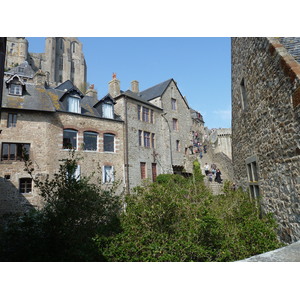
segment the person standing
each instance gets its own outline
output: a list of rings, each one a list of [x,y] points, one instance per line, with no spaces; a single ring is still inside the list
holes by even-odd
[[[206,162],[204,167],[205,173],[206,177],[209,173],[209,166]]]
[[[216,173],[215,181],[219,183],[222,183],[221,174],[221,172],[219,168],[218,170],[217,168]]]

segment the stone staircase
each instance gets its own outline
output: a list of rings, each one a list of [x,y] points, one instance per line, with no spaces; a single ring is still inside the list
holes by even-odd
[[[232,179],[230,167],[226,167],[227,164],[228,166],[228,162],[224,163],[222,155],[214,155],[213,151],[212,149],[208,149],[207,153],[203,153],[203,156],[201,160],[198,156],[198,160],[201,166],[202,173],[205,175],[204,167],[206,162],[210,167],[212,163],[215,163],[220,170],[221,172],[222,183],[221,184],[214,181],[214,175],[213,177],[213,181],[209,183],[208,176],[206,176],[204,180],[206,186],[210,188],[213,194],[216,195],[223,194],[223,188],[224,184],[223,183],[227,180],[233,181],[232,180]]]

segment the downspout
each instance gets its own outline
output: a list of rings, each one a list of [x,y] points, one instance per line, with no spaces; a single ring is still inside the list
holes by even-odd
[[[165,120],[167,123],[169,132],[170,140],[169,138],[170,146],[170,156],[171,166],[171,170],[173,170],[173,165],[172,150],[172,144],[171,135],[171,131],[169,123],[165,116],[167,114],[165,113],[161,114],[161,115]]]
[[[128,195],[130,193],[129,182],[129,165],[128,160],[129,162],[128,153],[128,121],[127,104],[127,97],[126,95],[124,99],[125,109],[125,162],[126,182],[126,191]]]

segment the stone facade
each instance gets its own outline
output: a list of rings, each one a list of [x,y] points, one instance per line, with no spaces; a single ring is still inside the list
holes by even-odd
[[[115,107],[116,111],[125,120],[126,136],[125,141],[127,141],[125,159],[127,167],[128,190],[138,185],[142,184],[143,180],[153,181],[157,175],[169,173],[192,173],[192,161],[196,158],[187,150],[191,146],[192,136],[192,122],[191,113],[187,101],[181,94],[174,79],[170,79],[162,83],[143,91],[139,92],[137,81],[132,83],[133,91],[127,91],[120,94],[116,99],[117,103]],[[110,89],[113,83],[110,82]]]
[[[33,185],[27,191],[22,190],[22,182],[31,178],[24,169],[24,163],[18,157],[19,145],[29,145],[29,156],[35,169],[34,176],[44,179],[47,174],[52,175],[58,171],[61,160],[69,158],[70,152],[65,145],[65,133],[71,130],[73,132],[76,146],[75,155],[81,158],[78,162],[78,168],[80,176],[89,176],[95,173],[92,182],[99,178],[102,182],[103,188],[110,186],[113,182],[105,181],[105,166],[114,171],[114,181],[119,181],[118,192],[124,191],[124,151],[123,142],[124,122],[114,114],[110,117],[102,116],[99,107],[104,103],[114,102],[108,98],[99,101],[87,96],[83,96],[70,81],[55,89],[49,88],[39,84],[25,83],[22,95],[12,95],[7,79],[3,90],[2,116],[0,126],[1,133],[0,190],[0,212],[22,212],[31,207],[39,207],[43,205],[36,189]],[[87,132],[96,135],[95,149],[85,150],[84,136]],[[67,105],[70,97],[74,100],[76,95],[81,108],[78,112],[69,111],[71,107]],[[113,150],[104,149],[104,135],[113,136]]]
[[[1,190],[0,201],[0,212],[21,211],[33,206],[39,208],[42,204],[34,186],[29,188],[29,192],[25,193],[28,175],[24,170],[24,164],[21,160],[20,151],[27,147],[35,169],[35,175],[45,179],[47,174],[53,174],[58,171],[60,160],[68,157],[69,153],[65,146],[65,139],[76,149],[75,153],[84,159],[79,164],[80,174],[87,176],[97,171],[98,164],[103,176],[114,170],[115,174],[114,179],[120,182],[118,193],[124,191],[129,192],[135,187],[149,181],[154,181],[159,174],[179,173],[188,176],[192,173],[193,162],[198,156],[192,151],[195,140],[202,143],[204,134],[204,123],[202,115],[189,107],[187,100],[181,93],[176,83],[172,78],[140,92],[137,80],[131,82],[131,89],[124,92],[120,88],[120,83],[115,74],[109,83],[108,94],[100,100],[92,84],[84,95],[80,89],[80,84],[85,82],[85,65],[81,45],[76,38],[46,38],[45,53],[28,53],[28,42],[23,38],[9,38],[8,45],[11,50],[7,63],[11,68],[5,73],[4,82],[1,128],[2,132],[1,137],[0,186]],[[97,148],[92,150],[85,150],[84,136],[94,140],[97,134]],[[113,151],[105,149],[103,145],[113,138]],[[66,71],[74,69],[76,77]],[[69,64],[73,58],[77,61],[73,66]],[[76,83],[76,78],[82,80]]]
[[[244,188],[249,188],[253,197],[261,197],[261,205],[263,212],[273,212],[279,223],[279,237],[286,242],[293,242],[300,239],[300,209],[299,205],[300,189],[300,141],[299,137],[300,127],[300,65],[295,56],[291,54],[293,49],[300,46],[299,39],[292,38],[294,45],[284,38],[232,38],[232,151],[235,179],[238,184]]]
[[[45,41],[45,53],[32,53],[28,52],[28,41],[24,38],[7,38],[6,62],[5,67],[7,70],[21,64],[26,60],[35,72],[40,69],[46,73],[49,85],[55,86],[70,79],[80,90],[85,90],[87,68],[82,49],[82,43],[77,38],[71,37],[47,37]]]
[[[228,158],[232,159],[232,149],[231,132],[231,128],[220,128],[216,129],[206,130],[207,136],[211,146],[214,150],[215,153],[223,153],[228,156]]]

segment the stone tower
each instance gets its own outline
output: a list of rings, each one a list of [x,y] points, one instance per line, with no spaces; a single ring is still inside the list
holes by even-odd
[[[28,57],[28,41],[23,37],[8,37],[7,40],[6,48],[6,52],[5,69],[9,69],[26,61]]]
[[[67,80],[71,80],[79,89],[84,89],[86,81],[86,64],[82,50],[82,44],[77,38],[71,37],[46,37],[45,52],[45,60],[44,64],[43,71],[49,72],[50,76],[50,83],[57,84],[61,83]]]
[[[29,63],[34,71],[42,70],[49,78],[49,84],[53,86],[57,85],[67,80],[71,80],[78,88],[84,92],[86,88],[86,64],[82,49],[82,44],[76,37],[47,37],[45,43],[45,53],[28,53],[28,41],[24,38],[19,38],[13,37],[7,39],[6,61],[5,66],[6,69],[10,69],[26,61]]]

